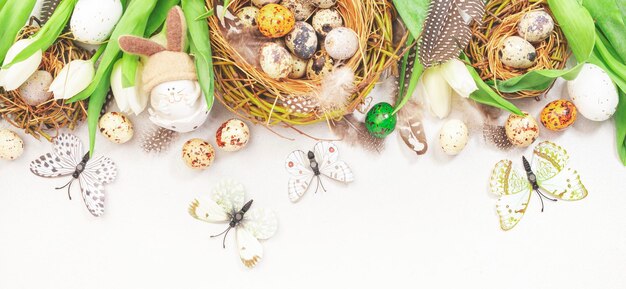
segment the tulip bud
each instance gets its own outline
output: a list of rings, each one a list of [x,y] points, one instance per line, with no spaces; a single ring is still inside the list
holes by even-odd
[[[121,111],[128,114],[133,113],[137,115],[144,111],[148,103],[149,95],[141,88],[143,67],[140,61],[137,66],[137,70],[135,78],[135,84],[134,86],[123,88],[123,82],[122,61],[120,58],[114,65],[111,77],[111,89],[117,105],[120,110]]]
[[[74,60],[67,64],[66,64],[53,81],[48,91],[53,92],[55,99],[69,99],[87,88],[93,79],[95,74],[95,70],[92,61],[88,60]]]
[[[42,54],[41,50],[39,50],[25,60],[14,64],[9,67],[0,69],[0,86],[4,88],[7,91],[11,91],[18,88],[36,71],[37,71],[42,59]],[[22,39],[14,43],[8,51],[4,60],[3,67],[12,62],[17,55],[34,41],[33,39]]]

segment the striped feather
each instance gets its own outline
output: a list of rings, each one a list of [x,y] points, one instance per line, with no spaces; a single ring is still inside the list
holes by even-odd
[[[59,4],[61,0],[44,0],[42,4],[42,7],[40,11],[41,18],[40,21],[42,25],[46,23],[50,18]]]

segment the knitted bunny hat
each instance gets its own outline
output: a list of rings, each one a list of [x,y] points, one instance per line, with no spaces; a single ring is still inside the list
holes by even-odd
[[[144,67],[143,74],[143,89],[149,94],[154,87],[162,83],[179,80],[197,80],[197,76],[194,63],[192,59],[184,50],[186,45],[187,29],[184,15],[180,6],[174,6],[168,13],[166,21],[167,48],[151,40],[130,35],[119,37],[119,45],[122,50],[127,53],[149,57]]]

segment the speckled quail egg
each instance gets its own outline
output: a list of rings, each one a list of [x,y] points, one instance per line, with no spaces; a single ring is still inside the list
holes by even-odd
[[[101,117],[99,121],[99,131],[109,140],[114,143],[121,144],[128,142],[133,136],[134,132],[133,126],[131,122],[128,117],[123,114],[119,112],[108,112]]]
[[[451,156],[459,154],[463,150],[467,144],[469,139],[469,132],[468,128],[463,121],[456,119],[451,119],[444,123],[440,131],[439,138],[439,143],[442,149],[446,154]]]
[[[339,27],[330,31],[327,35],[324,42],[324,47],[327,52],[333,59],[338,60],[343,60],[351,58],[358,51],[359,47],[359,39],[357,34],[352,29],[344,27]]]
[[[74,37],[77,41],[89,44],[101,44],[107,40],[121,17],[123,12],[123,8],[120,0],[82,0],[77,1],[70,20],[70,29]]]
[[[271,42],[263,45],[261,48],[259,61],[262,69],[268,76],[274,79],[279,79],[287,77],[291,71],[292,63],[292,57],[290,53],[283,47],[275,43]]]
[[[287,47],[292,52],[298,57],[303,59],[307,59],[311,58],[317,49],[318,41],[315,31],[311,25],[305,22],[299,21],[295,25],[293,30],[285,36],[285,43]]]
[[[309,0],[283,0],[280,4],[286,7],[293,12],[295,17],[297,21],[306,21],[315,11],[315,5]]]
[[[533,45],[519,36],[511,36],[506,38],[499,52],[500,57],[503,64],[510,67],[523,69],[524,68],[528,68],[534,65],[537,57],[536,51]]]
[[[571,102],[563,99],[559,99],[549,103],[545,106],[541,112],[540,116],[540,120],[543,125],[550,130],[555,131],[559,131],[564,129],[568,127],[574,123],[577,117],[577,111],[576,106]]]
[[[256,20],[259,30],[265,37],[276,38],[284,36],[292,30],[295,24],[295,18],[293,13],[285,7],[277,4],[269,4],[262,7],[259,12]]]
[[[507,137],[512,144],[519,147],[528,147],[538,138],[539,134],[539,128],[537,123],[535,119],[527,113],[525,111],[523,116],[512,114],[509,116],[505,124],[505,132]]]
[[[542,41],[549,37],[554,28],[554,22],[551,16],[546,12],[542,10],[537,11],[532,11],[525,14],[524,15],[518,24],[517,29],[520,36],[528,41],[533,43]]]
[[[294,79],[299,79],[305,76],[306,75],[307,65],[307,60],[302,59],[297,57],[294,55],[292,55],[292,66],[291,71],[288,76],[289,78]]]
[[[593,64],[585,64],[575,79],[567,82],[567,90],[570,97],[580,113],[586,118],[593,121],[604,121],[610,118],[616,111],[619,101],[617,89],[609,75],[601,68]]]
[[[256,7],[252,6],[247,6],[242,8],[238,11],[236,16],[239,18],[239,22],[245,27],[249,28],[253,28],[257,27],[257,24],[256,19],[260,10]]]
[[[0,129],[0,159],[9,160],[14,160],[21,156],[24,150],[24,143],[22,139],[14,132],[10,130],[6,129]]]
[[[319,9],[314,15],[312,19],[312,25],[315,30],[320,36],[325,37],[329,32],[335,28],[343,26],[343,20],[340,13],[334,9]]]
[[[25,83],[21,85],[18,89],[20,95],[26,104],[33,106],[36,106],[45,102],[52,97],[52,92],[48,92],[49,87],[53,80],[52,75],[48,71],[40,70],[34,73],[27,79]]]
[[[313,4],[318,7],[321,8],[329,8],[335,5],[337,1],[338,0],[312,0]]]
[[[222,124],[218,129],[216,133],[216,143],[219,148],[225,151],[232,152],[240,150],[246,146],[250,138],[250,132],[248,126],[242,121],[238,119],[230,119]]]
[[[251,0],[252,4],[260,8],[268,4],[276,4],[280,2],[280,0]]]
[[[183,145],[182,152],[182,157],[184,161],[187,166],[193,169],[205,169],[211,166],[214,160],[215,156],[215,150],[211,144],[201,139],[195,138],[190,140],[189,140]]]
[[[325,75],[333,70],[334,64],[334,60],[324,51],[317,51],[313,56],[308,62],[306,72],[307,78],[312,80],[321,79]]]

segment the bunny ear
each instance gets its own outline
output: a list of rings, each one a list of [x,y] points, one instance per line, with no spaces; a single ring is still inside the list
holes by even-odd
[[[175,6],[169,11],[166,22],[167,36],[167,45],[168,50],[173,51],[183,52],[186,43],[187,29],[184,15],[181,8],[179,6]]]
[[[155,42],[151,40],[129,35],[130,36],[121,36],[118,41],[120,47],[124,52],[137,55],[151,56],[152,55],[166,50],[166,48]]]

